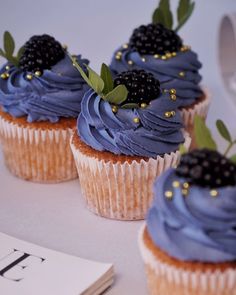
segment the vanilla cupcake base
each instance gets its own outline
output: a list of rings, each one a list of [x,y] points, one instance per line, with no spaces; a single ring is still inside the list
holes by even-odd
[[[189,134],[192,140],[190,150],[197,148],[194,131],[194,117],[197,115],[201,117],[202,117],[205,121],[209,110],[211,99],[210,95],[208,91],[209,90],[204,89],[204,96],[191,106],[183,108],[180,109],[181,116],[185,127],[185,129]]]
[[[50,183],[55,183],[69,180],[77,178],[78,176],[71,151],[69,143],[73,128],[76,123],[76,119],[62,119],[60,123],[39,122],[35,123],[28,123],[25,118],[14,119],[7,114],[0,111],[0,137],[5,163],[11,173],[18,177],[35,182]]]
[[[123,220],[133,220],[144,219],[147,211],[153,198],[153,194],[152,190],[154,179],[163,173],[167,168],[176,166],[180,157],[179,150],[170,154],[166,154],[162,157],[143,159],[139,157],[120,156],[107,152],[100,152],[96,151],[85,144],[80,140],[76,132],[71,139],[71,147],[75,160],[79,176],[82,193],[87,205],[88,209],[101,216],[108,218]],[[191,140],[186,133],[184,146],[188,149],[190,145]]]
[[[149,294],[154,295],[167,295],[171,294],[180,295],[236,295],[236,263],[214,264],[192,263],[184,263],[181,267],[181,261],[177,262],[170,258],[165,253],[158,250],[152,242],[147,232],[145,224],[141,229],[139,235],[139,247],[145,266]]]

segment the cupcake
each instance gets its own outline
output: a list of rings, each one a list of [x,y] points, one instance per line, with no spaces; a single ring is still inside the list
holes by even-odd
[[[171,26],[164,25],[160,23],[161,19],[154,17],[153,22],[147,25],[142,25],[134,30],[130,38],[128,43],[122,46],[116,50],[113,56],[110,67],[115,75],[124,71],[135,69],[143,69],[153,74],[160,82],[163,90],[170,92],[174,100],[178,100],[185,127],[192,137],[192,148],[195,144],[193,129],[193,124],[195,113],[206,119],[209,106],[209,94],[201,88],[200,84],[201,78],[199,71],[201,64],[196,53],[188,46],[184,45],[182,40],[177,33],[173,30]]]
[[[48,35],[33,36],[27,41],[17,56],[13,56],[14,46],[14,41],[9,33],[5,32],[5,38],[6,42],[5,47],[7,52],[1,52],[9,61],[0,68],[0,135],[1,143],[6,165],[13,174],[24,179],[37,182],[58,182],[70,180],[77,177],[77,173],[70,148],[69,141],[72,131],[76,125],[76,119],[80,111],[81,100],[88,87],[78,71],[72,65],[70,59],[59,42],[52,37]],[[87,64],[89,60],[83,59],[79,55],[76,60],[81,64]],[[10,47],[6,45],[12,44]]]
[[[169,167],[175,166],[179,158],[179,144],[185,142],[185,147],[189,147],[190,141],[189,137],[183,133],[180,113],[175,109],[170,101],[169,94],[161,92],[160,85],[153,75],[142,70],[129,71],[123,73],[113,81],[109,69],[105,66],[107,74],[102,73],[105,83],[101,83],[100,92],[96,88],[97,83],[93,85],[88,81],[92,87],[85,95],[81,104],[81,112],[78,119],[77,129],[72,136],[71,145],[78,171],[82,192],[88,207],[94,213],[108,218],[128,220],[143,219],[152,199],[152,184],[154,179]],[[103,91],[111,90],[109,94],[104,95]],[[108,79],[111,87],[107,87]]]
[[[140,232],[139,241],[140,249],[145,265],[149,291],[153,295],[171,294],[173,289],[175,294],[208,295],[236,295],[236,167],[234,163],[217,152],[206,149],[193,151],[183,156],[177,169],[169,169],[154,183],[154,201],[148,213],[146,223]]]

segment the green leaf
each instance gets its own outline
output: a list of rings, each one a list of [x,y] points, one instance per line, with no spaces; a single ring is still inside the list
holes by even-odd
[[[120,108],[126,109],[139,108],[139,104],[133,103],[129,103],[122,105],[122,107]]]
[[[210,131],[206,125],[203,118],[197,115],[196,115],[194,119],[194,130],[196,142],[198,147],[201,148],[207,148],[213,150],[217,150],[217,146],[216,143],[213,138]]]
[[[161,9],[164,19],[164,26],[167,28],[172,29],[173,23],[173,18],[170,8],[170,1],[168,0],[160,0],[159,7]]]
[[[106,64],[103,63],[101,69],[101,77],[104,82],[104,84],[103,93],[106,94],[113,90],[114,85],[111,72],[109,68]]]
[[[18,61],[16,57],[12,56],[8,56],[7,59],[10,63],[17,67],[18,65]]]
[[[20,58],[24,52],[25,49],[23,45],[22,47],[20,47],[17,53],[17,56],[16,57],[19,62]]]
[[[0,56],[4,57],[5,58],[6,57],[4,52],[0,47]]]
[[[102,78],[93,70],[87,65],[86,66],[88,70],[89,76],[89,80],[91,84],[93,89],[94,89],[97,94],[102,94],[102,93],[104,86],[104,82]]]
[[[173,23],[173,18],[172,13],[170,9],[170,1],[168,0],[160,0],[159,5],[155,10],[152,17],[152,21],[154,24],[159,23],[163,24],[166,27],[170,29],[172,29]]]
[[[236,164],[236,154],[234,154],[234,155],[230,157],[230,160],[234,163]]]
[[[126,87],[123,85],[119,85],[110,92],[103,97],[104,99],[110,103],[118,105],[125,101],[128,95],[128,91]]]
[[[195,3],[194,2],[190,4],[186,13],[178,22],[178,25],[175,30],[176,32],[179,31],[180,28],[185,24],[192,14],[195,6]]]
[[[74,67],[79,71],[82,77],[89,86],[93,88],[91,83],[85,72],[83,70],[81,66],[80,68],[80,66],[76,60],[76,57],[74,57],[67,52],[68,55],[72,62]]]
[[[232,142],[232,138],[228,129],[222,120],[217,120],[216,122],[216,126],[221,136],[227,141],[231,143]]]
[[[155,10],[152,17],[152,23],[155,24],[160,23],[164,25],[165,21],[164,16],[160,8],[159,7],[156,9]]]
[[[182,144],[180,144],[179,147],[179,151],[182,156],[184,154],[187,153],[187,151],[186,147]]]
[[[13,38],[11,34],[9,33],[11,32],[5,31],[4,34],[4,48],[7,58],[11,56],[13,56],[13,54],[15,47],[15,43]]]
[[[177,10],[177,18],[178,22],[182,22],[181,21],[185,16],[187,13],[189,9],[190,4],[190,0],[180,0],[179,3]]]

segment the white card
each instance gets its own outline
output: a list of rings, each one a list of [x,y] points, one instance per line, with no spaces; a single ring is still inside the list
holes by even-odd
[[[83,259],[58,252],[19,240],[4,234],[0,233],[0,294],[9,295],[58,295],[99,294],[112,284],[113,278],[113,266],[109,264],[100,263]]]

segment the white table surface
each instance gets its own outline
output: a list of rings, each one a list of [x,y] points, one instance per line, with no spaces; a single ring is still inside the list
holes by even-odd
[[[27,182],[12,176],[4,166],[2,155],[0,157],[0,231],[21,239],[46,247],[84,258],[95,260],[102,262],[113,262],[116,274],[115,283],[111,289],[106,293],[110,295],[133,294],[146,294],[146,289],[143,268],[137,245],[137,233],[143,221],[126,222],[110,220],[96,216],[85,208],[85,204],[81,196],[79,184],[78,180],[59,184],[55,184],[46,185]]]
[[[106,293],[110,295],[128,295],[132,294],[141,295],[147,294],[143,265],[137,245],[137,234],[142,222],[138,221],[132,222],[113,221],[96,216],[87,210],[81,196],[78,180],[54,185],[35,184],[18,179],[11,175],[4,166],[2,156],[0,152],[0,231],[21,239],[70,254],[89,259],[114,263],[116,275],[114,286]],[[217,63],[217,28],[222,14],[236,8],[235,0],[223,1],[218,0],[212,1],[198,0],[198,9],[192,19],[192,25],[182,31],[188,40],[187,44],[191,44],[199,54],[204,66],[202,73],[204,77],[204,83],[211,90],[213,101],[208,120],[209,126],[213,127],[216,118],[221,117],[227,122],[236,138],[235,110],[231,108],[222,84]],[[144,8],[142,2],[128,0],[130,6],[137,4],[137,14],[132,14],[133,22],[126,23],[115,21],[113,27],[117,28],[119,35],[115,38],[114,33],[104,32],[109,38],[110,43],[98,50],[94,45],[88,46],[92,39],[91,34],[87,37],[88,47],[83,50],[88,51],[96,68],[104,60],[108,61],[112,51],[122,42],[126,40],[135,23],[139,24],[143,12],[147,20],[151,10],[157,1],[145,2]],[[16,6],[18,2],[18,9],[11,10],[13,1],[6,1],[0,13],[2,26],[1,31],[8,25],[19,41],[25,39],[25,35],[32,35],[37,27],[38,22],[29,21],[32,17],[36,17],[38,13],[32,14],[28,13],[28,7],[32,10],[42,5],[50,5],[46,0],[35,2],[34,7],[30,7],[31,1],[23,0],[21,2],[15,1]],[[55,25],[51,31],[67,36],[66,32],[76,33],[74,29],[70,32],[69,27],[75,19],[70,15],[77,13],[81,16],[76,18],[82,24],[84,15],[81,10],[72,9],[68,15],[63,15],[68,28],[64,27],[65,34]],[[102,12],[104,12],[108,4],[116,6],[116,18],[124,12],[122,5],[117,5],[110,0],[100,0],[99,4]],[[59,7],[55,6],[56,1],[49,1],[56,11],[49,9],[45,11],[43,28],[46,32],[51,22],[51,15],[49,11],[59,12]],[[76,39],[68,35],[68,43],[72,44],[72,48],[76,49]],[[103,17],[99,22],[103,30],[109,27]],[[80,0],[84,8],[90,5],[89,1]],[[90,14],[94,18],[97,10],[90,8]],[[14,22],[7,22],[8,16],[13,14]],[[95,37],[99,30],[99,26],[93,28]],[[73,0],[69,0],[62,5],[72,4]],[[24,15],[28,22],[22,24],[22,20]],[[81,37],[84,30],[80,25]],[[127,32],[126,27],[131,29]],[[223,140],[220,145],[224,145]]]

